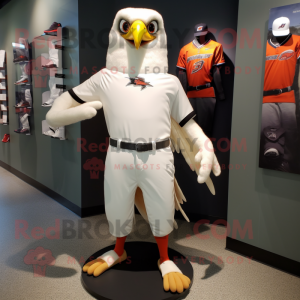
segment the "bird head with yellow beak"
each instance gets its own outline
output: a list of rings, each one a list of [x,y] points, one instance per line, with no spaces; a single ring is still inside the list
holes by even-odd
[[[134,45],[137,50],[141,47],[140,46],[150,42],[157,38],[154,34],[158,31],[158,25],[157,21],[153,21],[147,26],[143,21],[139,20],[134,21],[133,24],[129,24],[129,22],[123,19],[120,23],[120,31],[124,33],[120,35],[122,36],[122,37]]]
[[[157,12],[151,9],[133,8],[127,8],[119,11],[116,16],[110,32],[106,68],[115,72],[119,72],[128,73],[132,78],[140,74],[159,73],[168,73],[167,44],[167,39],[164,27],[164,23],[161,15]]]

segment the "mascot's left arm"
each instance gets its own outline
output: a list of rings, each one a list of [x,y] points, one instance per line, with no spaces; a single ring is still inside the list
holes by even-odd
[[[209,176],[211,171],[213,172],[215,176],[219,176],[221,173],[220,166],[215,155],[212,143],[210,139],[206,136],[202,130],[192,118],[188,123],[184,125],[182,129],[183,129],[190,142],[195,141],[194,146],[196,151],[198,151],[194,157],[195,164],[194,168],[198,175],[198,183],[202,183],[206,182],[206,183],[212,194],[216,194],[211,180]]]

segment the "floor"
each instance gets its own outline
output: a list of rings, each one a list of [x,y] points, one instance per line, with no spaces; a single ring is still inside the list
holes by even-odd
[[[107,222],[104,215],[81,219],[73,213],[42,193],[0,167],[0,226],[1,230],[0,241],[0,266],[1,272],[0,283],[1,299],[94,299],[83,288],[80,282],[81,267],[85,259],[98,250],[114,243],[114,239],[108,232]],[[193,228],[194,224],[181,221],[179,225],[179,229],[173,232],[170,238],[170,246],[188,257],[194,268],[194,282],[190,294],[184,299],[193,300],[203,299],[208,300],[230,299],[247,300],[267,300],[300,299],[300,278],[298,278],[225,250],[225,238],[216,238],[210,226],[202,225],[198,231],[207,235],[208,239],[202,239],[194,233]],[[135,229],[128,238],[129,241],[145,240],[154,242],[148,225],[137,215],[137,222],[139,230]],[[38,246],[48,250],[49,256],[43,261],[39,259]],[[216,231],[219,235],[225,235],[225,228],[217,226]],[[84,232],[81,228],[87,228]]]

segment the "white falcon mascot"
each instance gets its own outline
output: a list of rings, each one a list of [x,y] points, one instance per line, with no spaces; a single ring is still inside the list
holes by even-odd
[[[168,235],[177,225],[174,219],[175,209],[179,209],[188,220],[181,207],[185,198],[174,177],[173,150],[182,152],[187,162],[198,175],[198,182],[207,184],[210,190],[214,195],[214,189],[210,176],[211,169],[217,177],[220,173],[220,167],[214,153],[212,144],[193,119],[195,113],[177,77],[168,74],[167,41],[162,15],[152,9],[127,8],[117,13],[110,33],[106,67],[78,86],[64,93],[56,99],[46,118],[50,126],[58,127],[67,125],[94,117],[99,109],[103,108],[110,138],[110,146],[107,153],[104,185],[105,193],[105,207],[110,233],[117,238],[115,249],[90,262],[83,267],[83,271],[91,275],[97,276],[128,257],[124,248],[126,238],[133,228],[134,204],[138,208],[142,216],[148,221],[159,248],[160,258],[157,265],[163,276],[163,286],[166,291],[181,293],[190,286],[190,281],[168,257]]]

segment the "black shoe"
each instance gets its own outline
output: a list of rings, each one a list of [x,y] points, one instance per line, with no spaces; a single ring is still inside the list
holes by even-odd
[[[59,27],[63,27],[61,25],[61,23],[53,22],[51,26],[46,30],[44,32],[45,34],[50,35],[57,36],[57,30]]]
[[[13,131],[16,133],[20,133],[22,129],[23,128],[20,128]]]
[[[14,63],[26,61],[28,61],[28,58],[25,56],[22,55],[18,57],[13,60]]]

